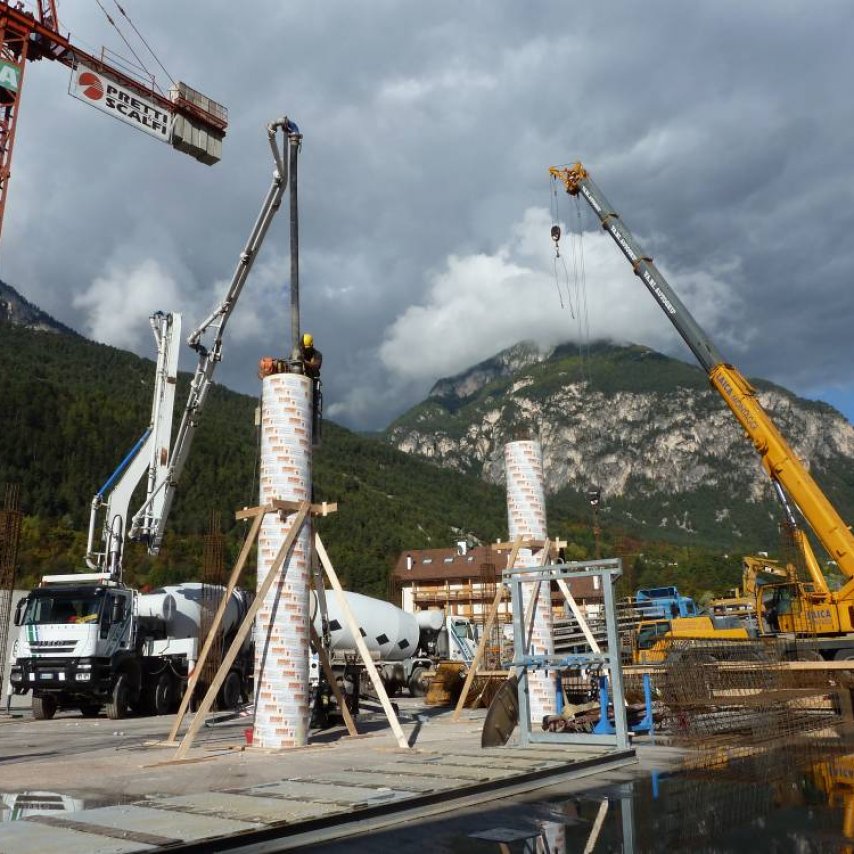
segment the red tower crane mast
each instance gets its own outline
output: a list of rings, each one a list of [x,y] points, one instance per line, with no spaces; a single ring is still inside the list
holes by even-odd
[[[12,157],[26,61],[45,59],[57,61],[81,73],[84,95],[92,101],[109,102],[120,107],[116,116],[126,121],[131,113],[141,116],[137,126],[146,129],[147,117],[159,113],[166,117],[161,137],[180,150],[207,164],[217,163],[228,122],[225,108],[182,83],[174,84],[167,97],[151,85],[136,78],[107,61],[104,56],[97,57],[73,46],[68,35],[60,34],[56,0],[35,0],[36,15],[26,9],[23,2],[0,1],[0,34],[2,41],[0,52],[0,230],[3,222],[11,172]]]

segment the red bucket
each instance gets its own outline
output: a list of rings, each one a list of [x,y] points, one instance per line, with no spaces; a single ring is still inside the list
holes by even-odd
[[[244,730],[245,741],[246,745],[251,746],[253,743],[253,739],[254,729],[253,727],[249,727]]]

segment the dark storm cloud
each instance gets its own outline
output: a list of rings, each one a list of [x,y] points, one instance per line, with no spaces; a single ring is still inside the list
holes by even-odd
[[[850,32],[854,16],[848,3],[556,3],[261,3],[177,4],[128,2],[123,4],[173,74],[229,105],[231,123],[222,163],[206,168],[68,98],[66,70],[42,61],[28,69],[0,261],[0,275],[61,320],[111,343],[151,355],[146,315],[157,308],[182,309],[189,329],[221,298],[268,184],[272,168],[262,126],[285,111],[298,122],[305,136],[300,172],[303,318],[325,353],[326,398],[339,420],[360,427],[378,427],[423,395],[437,374],[455,372],[514,340],[538,335],[557,309],[548,236],[548,165],[580,157],[726,354],[747,373],[766,376],[803,393],[849,388],[851,291],[852,147]],[[275,223],[234,319],[218,379],[242,391],[256,391],[256,358],[287,348],[287,213]],[[678,339],[627,273],[618,283],[605,249],[591,235],[588,273],[593,329],[686,355]],[[121,49],[97,10],[65,2],[59,10],[75,36]],[[634,320],[613,318],[597,298],[622,299]],[[561,216],[574,217],[574,206],[564,197]],[[519,321],[508,328],[499,319],[509,313]],[[547,327],[548,338],[560,337],[560,324]]]

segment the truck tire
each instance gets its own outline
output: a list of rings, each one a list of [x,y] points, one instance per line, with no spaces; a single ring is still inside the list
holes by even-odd
[[[414,667],[408,683],[408,689],[411,697],[418,698],[426,696],[429,688],[429,682],[423,675],[428,671],[423,667]]]
[[[108,718],[115,720],[126,718],[129,712],[130,700],[130,691],[128,674],[123,672],[118,674],[110,699],[107,703],[106,708]]]
[[[152,701],[151,705],[153,713],[158,716],[168,714],[172,711],[175,695],[173,678],[169,672],[164,672],[158,676],[152,690]]]
[[[79,708],[83,717],[88,718],[97,717],[100,713],[102,706],[100,703],[81,703]]]
[[[834,655],[834,660],[839,661],[854,661],[854,648],[848,647],[850,648],[843,648],[836,651]]]
[[[49,720],[53,718],[57,710],[58,706],[56,698],[50,694],[44,694],[40,695],[34,695],[32,699],[32,709],[34,720]]]
[[[239,673],[232,669],[227,675],[218,695],[218,708],[221,710],[234,710],[239,706],[242,694],[242,681]]]

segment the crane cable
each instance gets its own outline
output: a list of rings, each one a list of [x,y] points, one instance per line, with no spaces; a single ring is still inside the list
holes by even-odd
[[[566,287],[572,319],[576,321],[579,356],[580,378],[582,387],[589,389],[592,385],[590,330],[583,234],[582,212],[578,196],[575,196],[576,230],[568,229],[569,233],[573,268],[572,289],[570,285],[568,270]],[[557,283],[557,259],[560,255],[559,242],[561,238],[559,199],[557,192],[557,179],[552,177],[551,209],[553,225],[551,229],[551,237],[555,244],[555,275]],[[599,461],[595,457],[592,461],[592,485],[588,493],[588,497],[595,495],[594,513],[598,512],[601,494]],[[601,447],[602,432],[600,419],[594,419],[597,440]],[[575,299],[575,312],[572,308],[573,294]]]
[[[138,63],[138,67],[144,71],[147,76],[154,80],[154,75],[152,75],[116,23],[104,7],[100,0],[95,1],[107,19],[109,23],[116,31],[126,46]]]
[[[152,85],[163,95],[163,90],[156,81],[156,77],[148,68],[118,25],[105,8],[100,0],[95,1],[109,23],[116,31],[136,61],[139,67],[151,81]],[[113,0],[120,13],[128,22],[137,36],[166,75],[170,82],[174,85],[174,80],[159,58],[139,31],[131,19],[117,1]]]
[[[175,80],[163,64],[158,56],[150,46],[146,40],[142,35],[124,9],[118,2],[118,0],[112,0],[121,14],[128,22],[137,36],[157,63],[172,85],[175,85]]]
[[[561,308],[565,310],[567,306],[564,301],[559,272],[558,261],[562,264],[564,284],[567,295],[567,302],[571,316],[575,320],[575,313],[572,306],[571,295],[569,284],[569,274],[564,257],[560,254],[560,237],[561,239],[559,200],[558,199],[556,181],[551,178],[551,188],[550,199],[552,219],[551,236],[554,243],[555,254],[554,261],[554,278]]]

